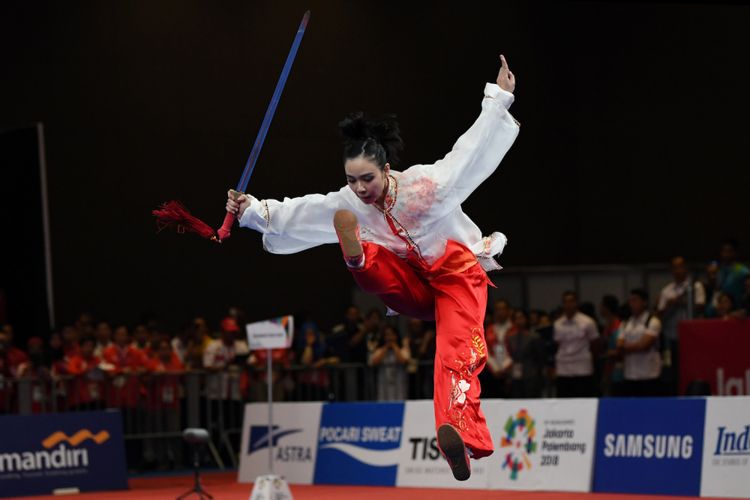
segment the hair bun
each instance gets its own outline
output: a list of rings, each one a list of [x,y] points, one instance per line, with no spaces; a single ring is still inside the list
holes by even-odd
[[[374,119],[366,117],[363,112],[359,111],[350,114],[343,120],[338,125],[344,139],[345,145],[352,145],[356,143],[365,142],[369,139],[373,140],[383,147],[387,156],[387,161],[394,163],[397,161],[399,151],[403,150],[403,141],[400,136],[400,128],[395,115],[391,114],[386,115],[379,119]]]

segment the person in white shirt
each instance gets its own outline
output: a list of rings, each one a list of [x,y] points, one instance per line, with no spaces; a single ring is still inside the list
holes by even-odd
[[[594,319],[578,311],[578,304],[577,293],[570,291],[565,291],[562,299],[563,315],[554,322],[554,339],[558,346],[555,359],[556,369],[556,381],[557,397],[563,398],[574,397],[596,397],[597,391],[594,375],[592,350],[600,336]]]
[[[624,396],[660,396],[661,357],[659,351],[659,337],[661,330],[661,321],[648,310],[648,293],[642,289],[633,289],[630,294],[628,301],[631,315],[621,326],[621,331],[618,341],[618,350],[622,353],[624,360]]]
[[[706,292],[703,284],[697,280],[693,281],[690,275],[684,257],[678,256],[672,259],[671,266],[673,281],[668,284],[661,290],[657,306],[657,314],[662,323],[663,359],[663,365],[666,374],[671,381],[672,391],[676,393],[677,389],[679,368],[679,349],[678,326],[681,321],[702,316],[706,303]]]
[[[485,85],[480,116],[444,158],[432,164],[415,165],[401,172],[391,169],[403,144],[395,120],[367,121],[361,113],[352,115],[339,124],[344,140],[344,168],[348,185],[327,195],[316,194],[280,201],[228,194],[227,211],[239,216],[240,225],[262,232],[264,248],[273,253],[290,254],[323,244],[340,242],[346,264],[362,290],[378,295],[392,311],[437,323],[434,403],[439,446],[446,457],[457,480],[470,478],[469,454],[477,459],[493,453],[492,439],[479,404],[480,385],[476,379],[486,363],[487,351],[483,329],[489,280],[485,271],[501,268],[492,257],[500,253],[508,240],[499,232],[485,238],[475,223],[462,211],[461,205],[495,170],[515,140],[520,127],[508,110],[514,100],[515,78],[502,55],[497,82]]]

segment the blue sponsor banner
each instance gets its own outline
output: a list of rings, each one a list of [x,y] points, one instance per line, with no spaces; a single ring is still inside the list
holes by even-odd
[[[639,399],[602,399],[599,404],[593,490],[599,492],[612,492],[698,496],[700,492],[702,453],[706,403],[704,399],[647,398]]]
[[[48,494],[59,488],[78,488],[81,492],[127,488],[126,470],[121,417],[119,411],[102,411],[20,416],[0,416],[0,497]]]
[[[404,403],[336,403],[323,405],[318,438],[318,444],[314,480],[315,484],[376,485],[395,486],[397,474],[403,426],[404,410]]]

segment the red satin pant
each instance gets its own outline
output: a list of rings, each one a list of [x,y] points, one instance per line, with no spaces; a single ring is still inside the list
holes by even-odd
[[[493,444],[479,400],[481,388],[478,377],[486,362],[487,352],[483,326],[487,301],[487,287],[490,281],[471,251],[459,243],[449,241],[444,255],[430,267],[412,254],[406,259],[400,258],[386,248],[373,243],[364,242],[365,262],[364,268],[351,270],[356,282],[364,291],[378,295],[387,306],[399,313],[429,321],[436,321],[436,355],[434,365],[434,404],[436,428],[448,422],[459,430],[467,446],[477,459],[493,453]]]

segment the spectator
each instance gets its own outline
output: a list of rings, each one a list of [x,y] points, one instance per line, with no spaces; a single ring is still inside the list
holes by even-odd
[[[303,337],[304,343],[299,353],[300,364],[307,368],[301,372],[298,378],[298,382],[302,396],[302,400],[320,400],[326,398],[330,381],[328,372],[322,368],[326,363],[326,360],[330,355],[323,341],[322,336],[317,327],[313,322],[308,322],[303,325]]]
[[[620,305],[618,299],[612,295],[604,296],[600,305],[599,311],[604,323],[602,334],[603,342],[605,346],[603,358],[602,381],[602,396],[617,396],[622,395],[623,390],[622,385],[624,380],[622,359],[617,349],[617,345],[622,323],[620,316]]]
[[[68,326],[63,327],[61,334],[63,342],[62,348],[65,355],[70,356],[75,355],[79,353],[79,342],[80,334],[76,327],[68,325]]]
[[[733,304],[740,304],[745,291],[744,284],[745,280],[750,274],[750,269],[737,261],[738,257],[739,245],[736,240],[730,239],[725,241],[722,245],[720,253],[720,264],[717,277],[717,285],[719,290],[730,296]]]
[[[505,339],[508,355],[512,362],[511,374],[510,397],[515,398],[540,398],[542,387],[542,375],[545,358],[544,347],[538,334],[529,328],[529,315],[524,311],[519,309],[514,312],[514,326],[507,334]]]
[[[70,385],[70,406],[75,410],[91,410],[101,408],[103,397],[103,386],[104,374],[100,367],[100,358],[94,354],[96,343],[94,336],[86,336],[80,341],[80,352],[66,358],[65,373],[74,377]]]
[[[702,283],[691,279],[684,257],[678,256],[671,260],[671,269],[673,280],[661,290],[657,306],[657,314],[662,324],[662,337],[663,367],[669,384],[676,394],[677,390],[679,367],[678,323],[682,321],[703,315],[706,302],[706,292]]]
[[[6,354],[6,359],[13,376],[17,376],[18,368],[29,361],[27,354],[21,349],[14,346],[14,330],[11,324],[5,324],[2,328],[2,334],[4,335],[4,339]]]
[[[51,375],[43,341],[40,337],[31,337],[27,342],[27,352],[29,361],[19,366],[17,374],[18,378],[26,378],[31,380],[31,396],[32,412],[36,414],[45,411],[55,411],[47,406],[51,402],[49,397],[51,380]]]
[[[249,352],[247,344],[237,339],[239,328],[234,319],[228,318],[222,322],[220,338],[210,341],[203,354],[203,368],[215,374],[207,376],[206,383],[206,394],[209,399],[241,400],[239,369],[236,362],[237,356],[247,356]]]
[[[184,367],[176,354],[173,350],[168,339],[164,338],[155,344],[154,355],[148,363],[148,370],[151,375],[148,394],[148,409],[150,414],[147,420],[149,424],[148,432],[177,434],[181,431],[180,410],[180,385],[182,372]],[[153,457],[161,468],[174,467],[182,463],[182,445],[179,437],[172,437],[165,439],[157,440],[149,440],[149,445],[145,446],[144,455],[150,455],[147,459]]]
[[[199,316],[194,318],[193,323],[195,330],[194,336],[195,347],[200,350],[201,354],[214,339],[204,317]]]
[[[13,380],[15,377],[18,366],[13,366],[11,359],[9,357],[10,344],[8,335],[4,327],[0,332],[0,414],[7,413],[14,409],[12,402],[14,394]]]
[[[372,345],[377,343],[379,335],[383,325],[383,317],[382,313],[379,309],[373,308],[368,313],[356,332],[349,337],[348,348],[349,353],[348,360],[351,362],[362,363],[366,363],[372,352]]]
[[[334,326],[330,333],[325,339],[328,349],[340,360],[346,361],[350,359],[349,344],[350,339],[355,338],[358,332],[362,331],[363,322],[358,308],[354,306],[349,306],[346,311],[344,321]]]
[[[383,338],[381,346],[375,350],[370,361],[370,365],[378,368],[377,378],[378,401],[399,401],[407,399],[408,387],[407,366],[411,357],[408,342],[402,340],[398,331],[392,326],[385,326],[383,333]]]
[[[64,358],[64,344],[61,333],[53,331],[50,335],[45,353],[45,364],[49,369]]]
[[[728,319],[732,317],[735,309],[734,302],[731,295],[724,292],[719,292],[717,299],[717,303],[715,309],[715,317],[718,319]]]
[[[185,363],[188,356],[188,346],[192,331],[190,325],[183,325],[179,330],[177,335],[169,341],[173,351],[179,360],[181,364]]]
[[[131,410],[135,409],[138,403],[140,387],[139,375],[145,372],[147,367],[147,359],[143,352],[132,345],[128,329],[124,326],[118,326],[115,330],[113,336],[114,340],[113,344],[104,350],[102,368],[110,377],[110,387],[107,393],[107,407],[124,408]]]
[[[407,325],[407,338],[409,342],[412,355],[414,360],[425,361],[430,361],[434,360],[436,349],[436,336],[434,327],[434,323],[427,324],[422,320],[415,318],[409,318]]]
[[[47,359],[45,355],[43,340],[39,337],[31,337],[27,342],[27,351],[28,361],[20,365],[17,372],[17,377],[45,378],[44,376],[49,374]]]
[[[93,336],[95,332],[94,327],[93,315],[87,312],[82,312],[77,319],[74,324],[75,328],[78,332],[81,337],[88,337]]]
[[[147,327],[143,324],[138,324],[133,331],[133,340],[132,347],[142,352],[146,359],[151,359],[150,333]]]
[[[415,318],[409,318],[407,325],[407,338],[412,356],[408,367],[409,375],[410,399],[421,399],[432,398],[434,389],[434,380],[432,367],[436,351],[436,336],[434,323],[427,324],[422,320]]]
[[[241,427],[241,409],[242,393],[248,390],[250,377],[247,370],[243,369],[247,362],[255,362],[256,367],[263,362],[259,362],[258,355],[267,351],[256,351],[249,357],[249,348],[246,342],[238,339],[239,327],[233,318],[229,317],[221,321],[221,330],[219,338],[210,342],[205,349],[203,356],[203,367],[209,372],[205,380],[205,391],[209,404],[210,412],[214,415],[210,427],[217,439],[221,439],[225,430]],[[232,436],[233,449],[238,449],[238,436]],[[261,396],[256,392],[253,396],[255,400],[265,400],[265,393]],[[274,391],[274,397],[283,397],[283,387],[279,392]],[[254,384],[252,388],[264,387],[260,384]]]
[[[184,361],[182,362],[187,370],[199,370],[203,368],[203,356],[206,344],[204,342],[205,338],[199,326],[194,323],[189,327],[188,334],[188,338]]]
[[[595,397],[597,391],[593,376],[594,371],[592,351],[599,336],[596,325],[593,319],[579,312],[576,292],[568,291],[563,294],[562,303],[562,316],[554,322],[554,339],[557,343],[558,347],[555,360],[556,364],[556,374],[557,396],[562,398],[571,397]]]
[[[648,309],[648,293],[642,289],[633,289],[630,294],[628,303],[631,313],[630,318],[623,324],[618,342],[618,347],[624,358],[624,393],[628,396],[656,396],[660,395],[659,379],[661,372],[661,359],[658,348],[661,329],[661,324],[658,318],[650,313]]]
[[[105,321],[99,321],[96,326],[94,335],[96,339],[96,343],[94,351],[94,355],[98,356],[99,358],[103,358],[103,353],[105,349],[112,345],[112,330],[110,324]]]
[[[507,299],[497,299],[493,305],[492,323],[485,327],[485,338],[488,349],[488,357],[485,369],[479,374],[484,397],[504,397],[507,393],[506,387],[508,382],[507,376],[511,363],[507,356],[505,348],[505,336],[512,327],[512,309]]]
[[[533,332],[537,332],[538,329],[543,328],[551,324],[549,316],[546,312],[538,309],[534,309],[529,311],[529,329]]]

